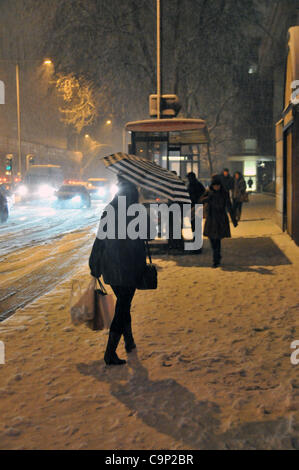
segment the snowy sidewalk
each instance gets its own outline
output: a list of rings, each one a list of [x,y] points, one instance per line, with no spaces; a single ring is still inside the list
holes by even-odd
[[[130,354],[128,365],[121,368],[106,368],[102,359],[108,333],[94,333],[83,327],[76,329],[69,322],[69,296],[71,281],[65,282],[52,292],[22,310],[0,325],[0,339],[6,346],[6,365],[0,365],[0,449],[212,449],[299,448],[299,366],[290,365],[291,342],[299,339],[299,248],[273,223],[274,199],[269,196],[252,196],[250,204],[244,207],[243,220],[237,229],[232,228],[233,239],[223,242],[223,268],[211,269],[211,252],[206,239],[203,254],[167,257],[155,260],[159,268],[159,288],[157,292],[137,292],[133,308],[134,329],[138,352]],[[88,268],[79,265],[77,278],[85,276],[88,282]],[[122,343],[119,357],[127,357]]]

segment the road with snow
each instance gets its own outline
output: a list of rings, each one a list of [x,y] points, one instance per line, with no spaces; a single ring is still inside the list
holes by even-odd
[[[96,231],[103,205],[94,203],[90,209],[74,210],[56,210],[50,207],[27,205],[17,205],[13,208],[7,223],[0,225],[0,321],[13,314],[17,308],[24,306],[56,286],[61,280],[70,275],[79,262],[87,262],[89,253]]]

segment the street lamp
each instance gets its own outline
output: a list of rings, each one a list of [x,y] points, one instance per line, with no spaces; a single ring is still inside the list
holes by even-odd
[[[20,97],[20,61],[16,62],[16,85],[17,107],[17,122],[18,144],[18,176],[21,177],[22,170],[21,147],[21,118]],[[52,60],[47,58],[48,59],[44,59],[43,64],[48,66],[53,65],[53,64]],[[33,61],[40,62],[40,59],[37,60],[33,59],[34,60],[29,59],[27,60],[25,59],[21,61],[22,62],[29,62]],[[12,61],[6,60],[0,60],[2,62],[10,62]]]
[[[161,0],[157,0],[156,4],[157,12],[157,119],[160,119],[161,115],[161,105],[162,83],[161,77],[162,79],[161,70]]]
[[[45,59],[43,63],[43,65],[52,66],[53,64],[52,60],[50,59]]]

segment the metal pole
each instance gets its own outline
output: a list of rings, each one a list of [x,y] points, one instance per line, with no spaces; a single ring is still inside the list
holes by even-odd
[[[161,117],[161,0],[157,0],[157,118],[160,119]]]
[[[22,170],[21,147],[21,125],[20,104],[20,74],[19,65],[17,62],[16,67],[16,83],[17,103],[17,117],[18,137],[18,174],[21,178]]]
[[[123,127],[122,134],[122,148],[124,153],[126,153],[127,150],[126,145],[126,131]]]

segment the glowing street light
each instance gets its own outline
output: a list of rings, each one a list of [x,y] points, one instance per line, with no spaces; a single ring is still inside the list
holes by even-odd
[[[43,63],[43,65],[50,66],[54,65],[53,64],[52,60],[50,59],[45,59]]]
[[[107,125],[111,125],[112,123],[112,121],[111,120],[107,120],[106,123]]]
[[[21,146],[21,105],[20,100],[21,102],[20,91],[20,67],[21,63],[32,62],[40,62],[40,60],[30,59],[23,59],[22,61],[16,62],[15,66],[16,70],[16,86],[17,108],[17,123],[18,145],[18,176],[22,177],[21,176],[22,169]],[[43,65],[50,67],[54,65],[51,59],[47,58],[43,60]],[[0,62],[11,62],[6,60],[0,59]]]

